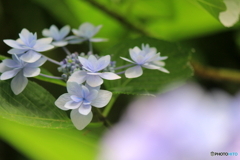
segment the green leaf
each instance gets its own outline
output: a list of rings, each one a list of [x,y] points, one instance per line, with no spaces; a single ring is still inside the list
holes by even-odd
[[[190,65],[189,64],[189,57],[190,49],[187,49],[178,44],[155,39],[146,37],[142,37],[142,38],[126,40],[126,41],[119,44],[104,52],[104,54],[108,54],[113,55],[112,60],[117,60],[117,66],[125,65],[130,63],[125,61],[119,58],[124,57],[131,59],[129,55],[129,49],[136,46],[141,47],[141,44],[148,44],[152,47],[156,47],[158,52],[160,52],[162,56],[168,56],[168,59],[163,61],[166,62],[165,68],[171,72],[168,74],[157,70],[143,69],[143,75],[140,77],[132,79],[125,79],[125,75],[121,75],[122,78],[118,80],[106,80],[104,83],[107,89],[115,93],[132,94],[151,94],[155,92],[159,91],[159,89],[164,88],[170,84],[176,81],[183,81],[191,77],[193,73]]]
[[[217,19],[219,20],[219,13],[227,9],[226,8],[226,7],[224,3],[223,4],[223,0],[210,0],[212,1],[206,0],[197,0],[198,3],[204,8],[212,15]]]
[[[2,55],[0,55],[0,56],[0,60],[8,59],[10,58]]]
[[[27,86],[23,92],[18,95],[14,95],[10,87],[10,81],[0,81],[0,116],[7,119],[23,124],[31,126],[46,128],[53,128],[57,129],[66,128],[72,128],[74,127],[71,121],[68,117],[65,111],[60,110],[54,105],[55,99],[50,93],[36,83],[29,81]]]
[[[102,125],[88,126],[83,130],[81,131],[74,129],[62,130],[39,128],[28,126],[23,125],[0,118],[0,137],[13,146],[19,151],[24,154],[30,159],[39,160],[94,160],[97,154],[98,148],[98,143],[101,136],[105,128]]]

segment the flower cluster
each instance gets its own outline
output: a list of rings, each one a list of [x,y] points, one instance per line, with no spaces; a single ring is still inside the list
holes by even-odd
[[[12,59],[5,59],[0,65],[0,80],[4,80],[12,78],[11,85],[12,90],[16,95],[21,93],[27,85],[28,81],[27,77],[43,76],[50,78],[60,79],[66,81],[67,89],[68,93],[63,94],[56,100],[55,105],[62,110],[72,110],[70,116],[75,127],[80,130],[82,129],[90,123],[93,116],[92,111],[92,107],[101,108],[107,105],[112,97],[112,92],[105,90],[101,90],[101,86],[104,82],[104,80],[113,80],[120,79],[120,74],[124,74],[128,78],[135,78],[141,76],[143,72],[142,68],[155,69],[166,73],[170,73],[163,67],[165,64],[162,60],[168,59],[165,57],[161,57],[155,48],[143,44],[142,49],[135,47],[129,50],[130,54],[131,60],[121,57],[122,59],[131,63],[124,66],[115,67],[117,66],[116,60],[111,60],[111,55],[100,56],[94,53],[93,55],[92,42],[97,42],[106,41],[106,39],[94,37],[101,28],[101,25],[95,27],[95,26],[90,23],[84,23],[77,29],[72,29],[73,35],[68,36],[70,32],[70,26],[67,25],[60,29],[53,25],[48,29],[44,29],[42,33],[46,38],[37,39],[37,34],[29,32],[27,29],[23,29],[19,35],[20,38],[16,40],[12,40],[8,39],[3,41],[12,48],[7,52],[12,55]],[[48,61],[58,65],[57,70],[62,73],[62,77],[57,77],[40,73],[40,67],[47,61]],[[48,51],[57,47],[61,47],[66,53],[66,58],[60,62],[59,62],[44,55],[40,52]],[[89,51],[87,54],[83,53],[71,52],[65,47],[69,44],[78,44],[83,42],[87,41],[89,45]],[[122,69],[124,70],[117,73],[114,71]]]

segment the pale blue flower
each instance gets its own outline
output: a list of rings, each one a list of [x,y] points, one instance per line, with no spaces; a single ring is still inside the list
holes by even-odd
[[[70,44],[75,44],[80,43],[87,40],[93,42],[97,42],[106,41],[106,39],[100,38],[93,38],[97,32],[101,29],[102,25],[96,26],[96,27],[94,26],[90,23],[87,22],[80,25],[78,29],[72,29],[72,31],[74,34],[74,36],[70,36],[66,39],[68,39]]]
[[[0,77],[0,80],[4,80],[8,79],[13,78],[11,82],[11,88],[14,93],[16,95],[21,93],[25,88],[28,82],[27,76],[28,77],[34,77],[39,75],[40,73],[40,68],[37,68],[42,65],[46,62],[47,59],[44,57],[42,57],[35,62],[33,63],[28,63],[21,60],[17,55],[13,54],[12,59],[6,59],[1,63],[0,64],[0,73],[2,73]]]
[[[102,58],[98,59],[95,56],[91,55],[90,55],[88,59],[82,58],[84,57],[79,57],[79,59],[82,65],[82,68],[86,70],[86,71],[81,70],[79,71],[74,72],[70,77],[68,81],[69,82],[76,82],[80,84],[81,84],[86,81],[86,83],[93,87],[100,86],[103,82],[102,78],[105,79],[109,80],[113,80],[121,78],[121,77],[114,73],[110,72],[98,72],[106,68],[110,63],[110,57],[109,55],[101,57]]]
[[[157,96],[153,98],[142,97],[130,106],[127,111],[118,124],[111,128],[103,138],[100,148],[100,153],[97,160],[214,160],[222,159],[227,160],[240,159],[237,157],[231,158],[235,156],[212,157],[210,152],[239,152],[240,138],[240,106],[240,95],[234,99],[228,94],[220,90],[208,93],[196,85],[189,84]]]
[[[150,69],[156,69],[166,73],[169,73],[169,71],[162,67],[166,64],[161,60],[164,60],[168,58],[166,57],[161,57],[159,52],[158,54],[156,48],[150,48],[148,44],[144,46],[142,43],[142,50],[137,47],[133,47],[135,48],[129,50],[130,54],[130,56],[132,60],[126,59],[128,58],[121,57],[122,59],[134,64],[135,64],[135,66],[127,69],[125,72],[125,76],[128,78],[135,78],[140,76],[143,74],[142,67]]]
[[[72,109],[70,116],[72,121],[74,125],[77,129],[81,130],[87,126],[90,122],[92,119],[92,111],[91,113],[92,106],[99,108],[106,106],[109,102],[112,96],[112,93],[108,91],[104,90],[99,90],[99,87],[91,87],[87,85],[86,86],[77,84],[76,82],[68,82],[67,85],[67,91],[69,92],[62,95],[56,100],[55,105],[59,108],[63,110],[67,110]]]
[[[9,50],[8,53],[13,54],[17,54],[20,58],[22,60],[26,62],[31,63],[36,61],[40,59],[42,55],[38,52],[41,52],[49,50],[55,47],[51,45],[52,38],[47,38],[37,39],[37,35],[36,33],[34,34],[30,32],[26,29],[23,29],[19,35],[20,37],[20,39],[14,40],[4,40],[4,42],[8,45],[14,49]]]
[[[67,25],[62,28],[59,30],[55,25],[51,25],[50,29],[44,29],[42,32],[43,36],[54,38],[53,39],[52,45],[59,47],[62,47],[67,45],[68,43],[67,39],[66,41],[66,36],[68,35],[70,31],[70,27]]]

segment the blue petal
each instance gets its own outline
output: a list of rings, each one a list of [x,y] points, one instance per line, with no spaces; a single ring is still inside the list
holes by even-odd
[[[76,110],[72,110],[70,114],[71,119],[75,127],[79,130],[81,130],[85,128],[91,121],[93,116],[92,112],[91,112],[87,115],[83,115],[79,113],[78,109],[74,109]]]
[[[20,72],[12,79],[11,84],[11,88],[15,95],[17,95],[21,93],[25,88],[28,82],[28,79],[25,77],[23,75],[22,71]]]
[[[105,90],[101,90],[98,92],[98,96],[91,102],[91,105],[96,107],[99,108],[106,106],[109,102],[112,96],[112,92],[110,92]]]
[[[32,50],[30,50],[24,54],[20,57],[20,59],[26,62],[31,63],[35,62],[39,59],[41,58],[41,54],[36,52]]]
[[[67,93],[66,93],[62,95],[55,101],[55,105],[59,108],[63,110],[69,110],[69,109],[64,107],[64,106],[67,102],[73,100],[70,98],[71,94]]]
[[[110,72],[104,72],[98,76],[102,77],[104,79],[111,80],[120,79],[121,77],[114,73]]]
[[[110,63],[110,56],[108,55],[103,57],[102,57],[98,60],[96,64],[97,66],[96,67],[96,71],[99,71],[107,67]]]
[[[82,98],[84,96],[82,92],[82,86],[75,82],[67,82],[67,89],[68,93],[72,94],[70,95],[75,95],[79,97],[80,98]]]
[[[75,72],[69,77],[68,82],[75,82],[79,84],[82,84],[84,81],[85,83],[85,81],[87,77],[87,72],[85,71],[77,71]]]
[[[12,69],[14,70],[10,70],[2,73],[2,75],[0,77],[1,80],[4,80],[9,79],[15,76],[19,73],[21,69]]]
[[[135,78],[141,76],[143,73],[141,66],[138,65],[127,69],[125,72],[125,76],[128,78]]]
[[[65,102],[67,103],[63,106],[66,108],[69,109],[75,109],[79,108],[79,107],[82,103],[82,101],[78,102],[72,101],[72,100],[68,102]]]
[[[86,81],[91,87],[95,87],[100,86],[103,82],[103,81],[99,76],[89,75],[88,75],[86,79]]]
[[[84,105],[82,104],[79,108],[78,110],[80,114],[84,115],[88,115],[91,111],[92,106],[90,105]]]
[[[39,75],[40,73],[40,68],[31,68],[25,67],[23,70],[23,75],[26,77],[34,77]]]

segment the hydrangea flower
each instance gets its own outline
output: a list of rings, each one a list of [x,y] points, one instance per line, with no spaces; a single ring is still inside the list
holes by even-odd
[[[40,74],[40,68],[37,67],[39,67],[46,62],[47,59],[44,57],[42,57],[35,62],[33,63],[28,63],[21,60],[17,55],[13,54],[12,57],[12,59],[6,59],[1,63],[0,64],[0,71],[2,74],[0,77],[1,80],[5,80],[8,79],[13,78],[11,82],[11,88],[15,95],[17,95],[21,93],[25,88],[28,82],[27,76],[28,77],[34,77]]]
[[[98,72],[106,68],[110,63],[110,57],[109,55],[101,57],[102,58],[98,59],[93,55],[90,55],[88,59],[82,58],[84,57],[79,57],[79,59],[82,65],[82,68],[86,70],[87,71],[80,70],[73,73],[69,78],[68,82],[76,82],[80,84],[81,84],[86,81],[86,83],[90,85],[92,87],[100,86],[103,82],[102,78],[105,79],[109,80],[113,80],[121,78],[121,77],[114,73],[110,72]]]
[[[31,63],[36,61],[40,59],[42,55],[38,52],[41,52],[49,50],[55,47],[50,44],[52,42],[52,38],[46,38],[38,39],[37,41],[37,35],[36,33],[34,34],[30,32],[26,29],[23,29],[19,35],[20,37],[20,39],[14,40],[9,40],[7,39],[3,41],[8,45],[13,48],[8,51],[8,53],[13,54],[17,54],[20,58],[22,60],[26,62]]]
[[[127,69],[125,72],[125,76],[128,78],[135,78],[140,76],[143,74],[142,67],[150,69],[156,69],[166,73],[169,73],[169,71],[162,67],[166,64],[165,63],[161,61],[164,60],[168,58],[169,57],[161,57],[159,52],[158,54],[156,48],[150,48],[148,44],[144,46],[144,44],[142,44],[142,51],[140,48],[136,47],[133,47],[135,48],[129,50],[130,54],[132,60],[126,59],[128,58],[121,57],[122,59],[134,64],[135,64],[135,66]]]
[[[219,156],[212,157],[211,152],[239,152],[240,138],[240,111],[240,95],[234,99],[226,93],[218,90],[211,93],[207,93],[197,85],[189,84],[153,98],[144,98],[142,97],[131,105],[127,112],[118,124],[113,127],[104,137],[100,147],[101,151],[97,160],[181,160],[206,160],[219,159]],[[234,160],[240,158],[233,156],[221,156],[225,160]]]
[[[65,39],[67,35],[68,35],[70,31],[70,27],[67,25],[62,28],[59,30],[55,25],[51,25],[50,29],[44,29],[42,32],[43,36],[49,37],[53,38],[54,42],[53,40],[52,45],[59,47],[62,47],[67,45],[68,43],[69,42]]]
[[[100,25],[96,27],[94,26],[90,23],[87,22],[80,25],[78,29],[72,29],[72,31],[74,34],[74,36],[70,36],[66,39],[68,39],[70,44],[75,44],[80,43],[87,40],[93,42],[97,42],[106,41],[106,39],[100,38],[93,38],[97,32],[101,29],[102,25]]]
[[[77,129],[81,130],[87,126],[90,122],[93,116],[91,111],[92,107],[93,106],[99,108],[101,108],[107,105],[110,100],[112,96],[112,93],[108,91],[104,90],[99,90],[99,87],[91,87],[87,85],[86,86],[77,84],[76,82],[68,82],[67,85],[67,91],[69,92],[62,95],[56,100],[55,105],[59,108],[63,110],[67,110],[72,109],[70,116],[72,121],[74,125]]]

